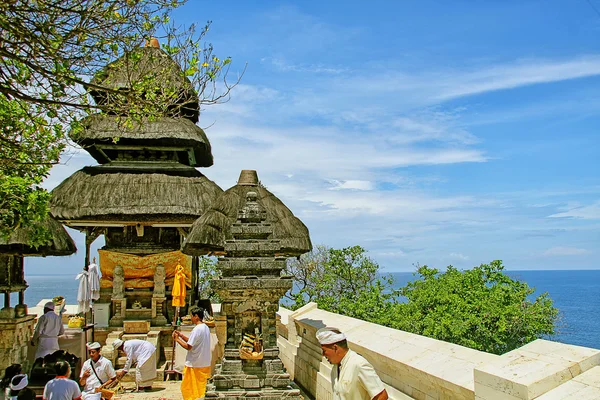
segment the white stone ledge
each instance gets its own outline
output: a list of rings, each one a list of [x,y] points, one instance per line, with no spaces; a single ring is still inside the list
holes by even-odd
[[[320,347],[315,336],[317,330],[325,326],[333,326],[342,330],[348,338],[349,346],[367,359],[374,367],[385,384],[392,399],[444,400],[449,399],[464,400],[531,399],[544,395],[548,396],[556,390],[564,394],[573,392],[588,396],[581,399],[600,399],[600,366],[600,350],[562,344],[544,340],[537,340],[521,348],[500,356],[397,330],[318,309],[316,304],[310,303],[293,312],[280,307],[281,333],[287,333],[287,339],[279,337],[280,348],[286,369],[294,368],[296,381],[311,392],[319,400],[331,399],[330,365],[322,356]],[[559,397],[539,397],[545,400],[563,398]]]

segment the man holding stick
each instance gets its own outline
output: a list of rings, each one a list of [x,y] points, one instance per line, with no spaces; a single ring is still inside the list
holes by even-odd
[[[190,311],[192,322],[196,325],[188,338],[181,332],[176,329],[173,333],[174,346],[178,344],[188,351],[187,353],[181,386],[181,390],[184,400],[204,399],[207,381],[210,377],[211,369],[210,336],[210,329],[203,323],[204,309],[200,307],[192,307]]]

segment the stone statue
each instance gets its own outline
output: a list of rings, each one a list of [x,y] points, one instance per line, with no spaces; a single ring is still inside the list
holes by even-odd
[[[165,281],[166,275],[164,265],[160,264],[155,267],[154,278],[154,288],[153,297],[165,297]]]
[[[243,208],[239,210],[238,215],[238,220],[243,222],[257,223],[266,220],[266,212],[264,208],[258,203],[258,194],[253,191],[249,191],[246,195],[246,202]]]
[[[113,275],[113,286],[112,299],[124,299],[124,274],[123,269],[119,264],[114,268]]]

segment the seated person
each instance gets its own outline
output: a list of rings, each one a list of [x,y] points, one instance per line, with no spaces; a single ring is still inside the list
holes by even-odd
[[[100,354],[101,345],[97,342],[86,344],[90,358],[83,363],[79,383],[83,387],[82,398],[85,400],[101,400],[101,389],[109,385],[117,379],[116,374],[111,362]]]
[[[56,378],[49,381],[45,386],[43,394],[43,400],[81,400],[81,392],[78,383],[68,378],[71,373],[71,369],[69,363],[65,361],[58,361],[55,365]]]

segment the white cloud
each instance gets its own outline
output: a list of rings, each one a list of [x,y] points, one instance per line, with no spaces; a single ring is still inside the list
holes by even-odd
[[[329,189],[332,190],[345,190],[343,189],[352,190],[372,190],[376,187],[372,182],[368,181],[356,180],[352,180],[342,181],[332,180],[331,182],[334,186]]]
[[[553,214],[548,217],[553,218],[570,218],[592,220],[600,219],[600,201],[584,206],[578,206],[572,207],[563,212]]]
[[[485,67],[477,71],[469,72],[459,72],[451,79],[446,82],[440,82],[441,91],[437,97],[442,100],[499,90],[510,89],[535,84],[556,82],[592,76],[600,75],[600,55],[590,55],[571,60],[560,61],[548,60],[525,60],[510,64]]]
[[[309,73],[313,73],[334,74],[340,74],[349,70],[346,68],[340,68],[330,67],[323,64],[294,64],[288,63],[281,55],[276,57],[265,57],[260,60],[262,63],[272,65],[280,71],[287,72]]]
[[[576,256],[588,254],[590,253],[588,250],[580,248],[570,247],[566,247],[559,246],[553,247],[548,249],[541,254],[544,256]]]
[[[469,260],[469,257],[464,255],[461,253],[456,253],[454,252],[449,254],[449,258],[454,259],[456,259],[464,261]]]

